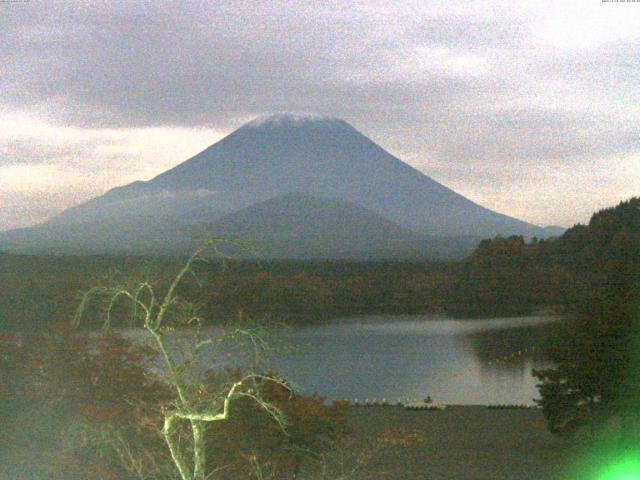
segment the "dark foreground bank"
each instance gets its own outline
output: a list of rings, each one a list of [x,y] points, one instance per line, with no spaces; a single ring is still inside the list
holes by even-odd
[[[454,406],[442,411],[411,411],[398,407],[354,407],[349,410],[349,426],[356,442],[368,442],[373,438],[380,438],[389,430],[404,429],[422,440],[415,443],[410,442],[399,451],[387,454],[383,451],[379,452],[367,467],[371,478],[389,479],[452,480],[547,480],[564,479],[567,468],[577,448],[574,441],[553,436],[547,429],[540,409],[490,409],[479,406]]]

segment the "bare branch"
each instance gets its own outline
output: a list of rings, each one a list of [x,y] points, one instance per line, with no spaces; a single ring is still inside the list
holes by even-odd
[[[192,264],[199,258],[204,250],[213,244],[213,241],[206,241],[202,246],[197,249],[188,259],[171,284],[163,300],[155,320],[154,328],[158,329],[161,327],[166,313],[168,309],[175,301],[175,291],[185,275],[190,272]]]
[[[286,428],[287,424],[286,419],[282,411],[271,403],[266,401],[260,397],[256,395],[246,392],[240,392],[236,395],[239,396],[246,397],[252,399],[275,420],[278,424],[282,431],[286,435],[288,435]]]
[[[144,310],[145,314],[145,324],[147,323],[149,318],[150,318],[151,312],[149,307],[141,301],[139,300],[137,295],[132,295],[128,290],[122,289],[113,289],[111,298],[109,306],[107,310],[107,317],[102,329],[106,332],[109,330],[111,322],[111,313],[112,309],[119,297],[125,297],[133,302],[134,306],[139,306]]]
[[[166,443],[169,449],[173,461],[180,475],[182,480],[192,480],[193,476],[177,445],[173,443],[172,434],[175,427],[174,423],[177,418],[175,415],[167,415],[165,418],[164,425],[162,431]]]
[[[72,326],[78,327],[80,324],[85,311],[93,297],[100,294],[104,294],[108,289],[105,287],[100,286],[96,286],[82,293],[82,297],[80,302],[74,314],[74,317],[72,321]]]
[[[202,243],[185,262],[173,279],[161,301],[156,300],[154,287],[148,282],[142,282],[129,288],[127,284],[95,287],[84,293],[74,316],[74,325],[79,324],[92,298],[100,296],[108,297],[107,317],[102,328],[106,331],[111,327],[111,317],[118,300],[123,297],[131,301],[133,306],[132,318],[134,322],[144,315],[143,327],[151,334],[161,355],[171,383],[177,393],[177,397],[170,411],[164,411],[164,423],[160,432],[169,450],[172,461],[182,480],[205,480],[216,472],[206,473],[206,451],[205,436],[207,423],[224,421],[229,418],[231,405],[237,398],[248,398],[274,419],[286,435],[286,418],[280,409],[262,397],[259,392],[259,382],[274,382],[291,392],[291,386],[284,381],[275,377],[252,372],[238,380],[227,384],[212,401],[204,402],[203,395],[209,395],[197,376],[195,385],[191,375],[194,365],[199,372],[200,350],[229,338],[239,342],[240,338],[249,340],[254,363],[250,368],[255,368],[268,345],[260,332],[240,324],[228,333],[223,332],[216,337],[202,339],[202,322],[194,305],[177,297],[177,290],[186,276],[191,275],[199,282],[193,267],[197,261],[204,261],[202,255],[209,247],[224,260],[227,256],[218,248],[219,239],[212,239]],[[181,326],[189,327],[193,337],[184,345],[179,337],[177,348],[170,342],[167,333],[173,330],[166,320],[170,311],[172,318],[176,315]],[[140,463],[125,444],[119,444],[121,458],[135,470],[139,470]],[[190,427],[189,446],[183,440],[181,422],[188,422]]]

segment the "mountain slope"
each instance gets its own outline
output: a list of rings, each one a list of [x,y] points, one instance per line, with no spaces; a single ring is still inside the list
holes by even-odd
[[[144,250],[149,242],[162,245],[163,230],[170,233],[165,246],[170,249],[187,226],[214,222],[229,214],[263,201],[290,193],[301,193],[344,201],[372,212],[416,234],[434,237],[491,237],[497,234],[548,237],[547,230],[489,210],[472,202],[397,159],[342,120],[326,117],[280,114],[252,121],[190,159],[146,182],[137,182],[113,189],[101,196],[66,211],[33,229],[0,233],[0,249],[17,243],[39,248],[57,238],[56,245],[64,245],[65,238],[76,245],[97,246],[100,251]]]
[[[324,199],[306,194],[292,193],[269,199],[225,216],[210,227],[211,232],[230,238],[250,239],[259,255],[268,258],[332,258],[359,259],[382,258],[438,258],[457,257],[471,252],[476,243],[472,240],[427,237],[408,230],[370,211],[345,201],[333,199]]]
[[[100,254],[116,253],[133,254],[187,254],[196,246],[192,236],[199,237],[205,234],[246,241],[253,250],[243,255],[274,259],[320,259],[324,258],[343,259],[389,259],[460,258],[472,252],[479,239],[431,237],[415,233],[396,224],[375,213],[341,200],[320,198],[306,194],[292,193],[272,198],[228,214],[212,223],[190,224],[172,224],[173,218],[165,216],[148,219],[135,215],[111,219],[65,225],[49,225],[7,232],[2,247],[14,252],[73,254],[89,253]]]

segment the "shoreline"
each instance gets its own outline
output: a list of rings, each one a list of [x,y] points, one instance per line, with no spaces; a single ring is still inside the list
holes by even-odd
[[[404,446],[399,452],[383,452],[366,468],[369,478],[383,478],[393,480],[554,480],[566,471],[576,451],[576,442],[555,436],[548,431],[541,410],[537,408],[492,409],[481,405],[450,405],[445,410],[431,411],[413,411],[394,406],[382,407],[350,407],[347,412],[350,437],[358,444],[365,444],[373,438],[382,438],[385,432],[401,430],[419,436],[420,444]]]

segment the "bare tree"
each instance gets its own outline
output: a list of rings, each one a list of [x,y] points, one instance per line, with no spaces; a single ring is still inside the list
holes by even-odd
[[[170,406],[163,409],[164,422],[161,431],[173,464],[182,480],[204,480],[212,478],[216,471],[207,471],[207,456],[206,431],[209,426],[229,420],[232,403],[239,398],[249,398],[261,407],[286,432],[285,416],[277,407],[262,397],[258,383],[266,381],[276,382],[286,387],[287,383],[271,375],[266,375],[258,369],[260,355],[267,344],[260,332],[253,328],[248,328],[241,324],[225,329],[219,329],[214,337],[204,338],[202,328],[202,320],[193,304],[181,298],[178,294],[179,287],[188,276],[195,275],[194,266],[197,262],[206,260],[204,254],[208,251],[218,252],[219,240],[210,240],[205,242],[187,259],[173,279],[163,295],[157,295],[158,289],[149,282],[96,286],[85,292],[75,314],[74,323],[79,325],[91,300],[99,296],[108,300],[107,314],[103,327],[107,331],[111,325],[112,310],[119,300],[126,299],[132,306],[132,318],[148,332],[162,359],[162,363],[175,396]],[[239,344],[246,340],[254,360],[247,373],[240,378],[227,383],[215,391],[211,391],[203,381],[201,363],[202,351],[205,347],[214,348],[229,339]],[[178,349],[172,340],[180,336],[187,336],[186,348]],[[127,449],[123,448],[127,461],[133,465],[135,460]],[[188,432],[188,439],[183,438],[184,431]]]

